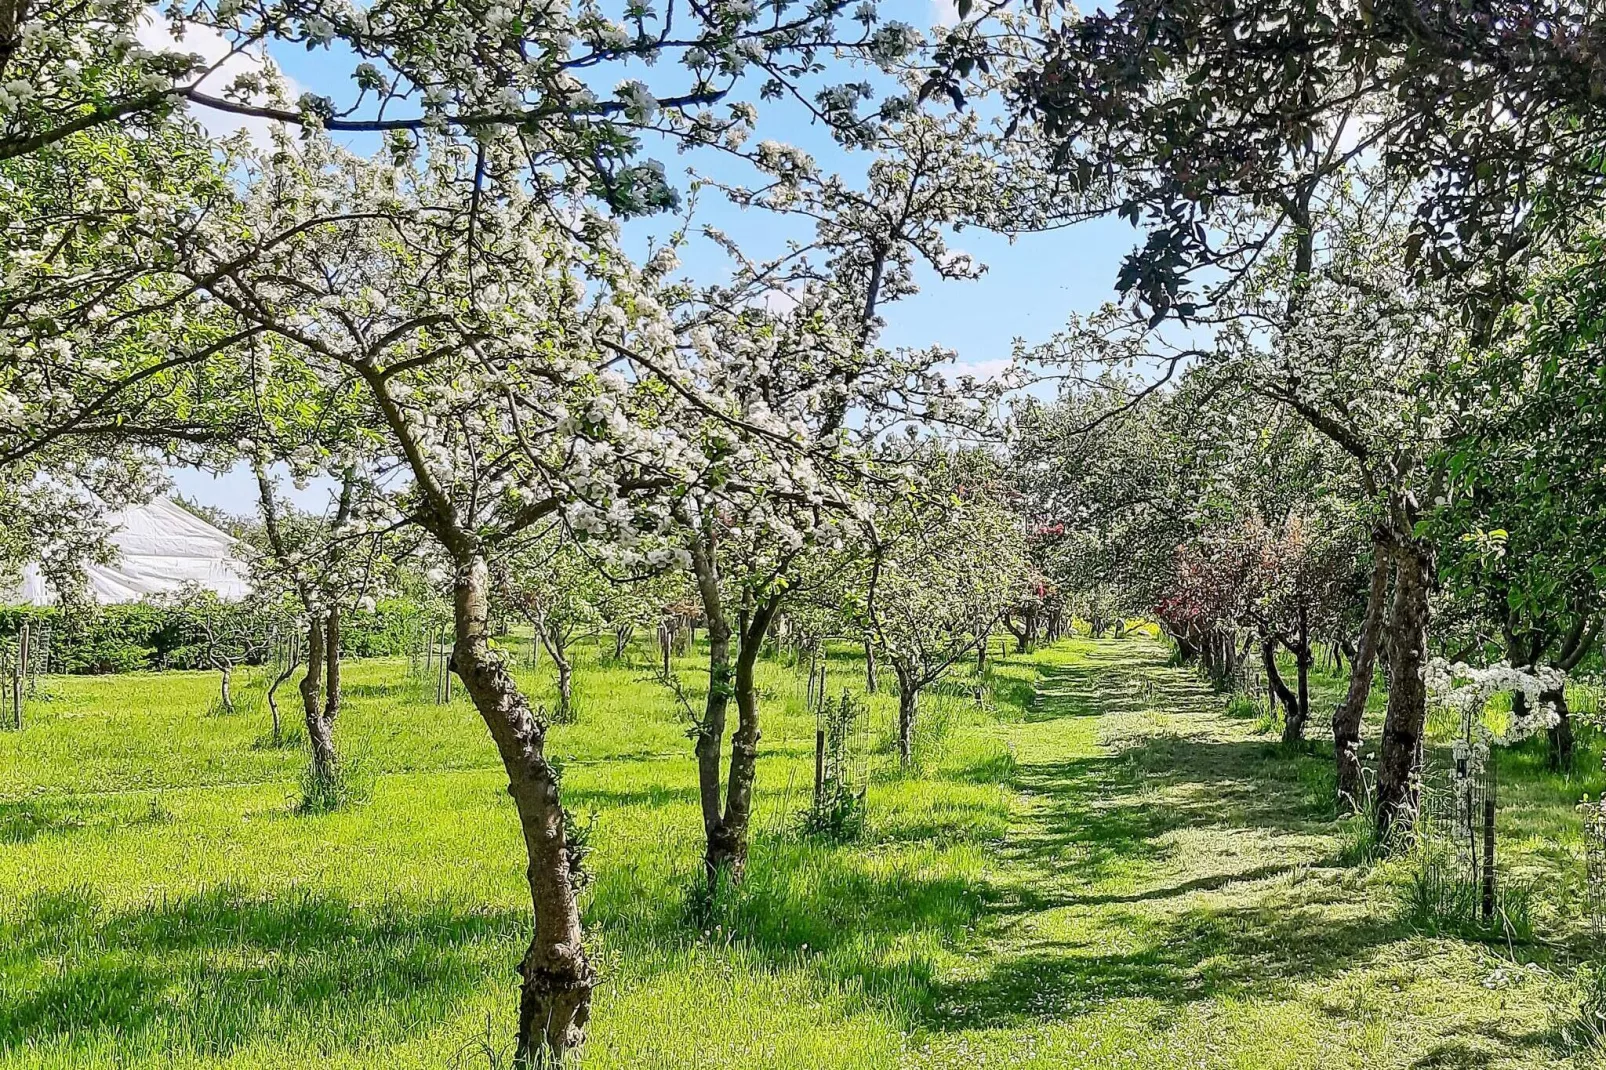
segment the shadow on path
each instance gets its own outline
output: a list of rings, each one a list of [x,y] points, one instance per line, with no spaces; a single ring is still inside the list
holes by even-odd
[[[1077,1015],[1113,998],[1136,997],[1177,1005],[1220,996],[1274,995],[1301,981],[1333,976],[1402,934],[1397,922],[1358,908],[1365,896],[1341,888],[1340,873],[1326,869],[1337,848],[1325,774],[1328,758],[1284,753],[1223,715],[1224,700],[1187,671],[1164,666],[1156,644],[1130,641],[1083,648],[1044,669],[1032,715],[1013,738],[1019,806],[991,884],[977,954],[939,999],[941,1027],[973,1028]]]

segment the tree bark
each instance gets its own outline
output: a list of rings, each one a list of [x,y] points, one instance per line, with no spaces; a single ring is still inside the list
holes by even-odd
[[[274,677],[265,696],[270,709],[273,744],[278,745],[282,739],[282,721],[276,697],[277,690],[294,672],[299,666],[299,661],[292,643],[286,654],[284,668]]]
[[[878,693],[878,683],[877,664],[874,646],[870,638],[866,637],[863,641],[863,646],[866,662],[866,684],[868,693],[873,694]]]
[[[913,673],[906,668],[898,667],[897,672],[899,687],[899,752],[902,765],[906,767],[912,765],[913,752],[913,730],[918,710],[919,689]]]
[[[560,723],[571,724],[574,718],[572,687],[573,665],[566,657],[559,657],[555,655],[554,659],[558,672],[557,686],[558,690],[558,706],[556,718]]]
[[[325,687],[323,713],[326,729],[331,731],[342,701],[341,677],[341,643],[340,610],[336,607],[329,610],[324,631],[325,651],[324,659]]]
[[[1360,758],[1361,730],[1375,671],[1379,641],[1384,619],[1392,560],[1381,540],[1374,539],[1374,564],[1359,637],[1350,655],[1351,673],[1345,696],[1333,713],[1338,804],[1355,812],[1363,806],[1364,780]]]
[[[583,1040],[596,975],[585,953],[576,892],[580,882],[579,861],[567,838],[567,816],[561,804],[557,775],[544,756],[545,725],[537,718],[500,657],[490,648],[488,620],[488,570],[484,556],[472,551],[458,558],[454,596],[455,637],[451,665],[491,733],[509,779],[508,791],[514,801],[527,851],[527,878],[533,911],[533,936],[519,968],[522,982],[515,1061],[523,1065],[550,1057],[557,1061]]]
[[[306,672],[299,686],[311,755],[313,776],[315,781],[321,784],[329,782],[334,775],[336,756],[331,734],[323,715],[322,689],[325,677],[323,663],[327,648],[324,636],[324,620],[315,615],[309,619],[307,638],[307,661]]]
[[[1541,692],[1539,699],[1542,705],[1547,703],[1553,706],[1559,718],[1558,723],[1547,730],[1549,742],[1549,764],[1552,771],[1567,772],[1572,771],[1574,756],[1574,735],[1564,687]]]
[[[711,876],[724,870],[733,882],[739,882],[744,874],[749,847],[752,801],[756,780],[758,745],[761,737],[757,690],[753,672],[765,636],[779,606],[780,595],[772,595],[753,611],[748,619],[734,666],[734,693],[738,714],[738,724],[732,735],[724,813],[716,836],[708,844],[707,862]]]
[[[1425,676],[1430,615],[1429,595],[1433,578],[1434,563],[1431,548],[1413,539],[1405,539],[1395,545],[1396,579],[1388,627],[1390,653],[1388,701],[1378,768],[1377,831],[1382,842],[1397,828],[1411,829],[1417,806],[1416,776],[1419,766],[1427,694]]]
[[[1297,678],[1295,703],[1285,721],[1284,742],[1289,745],[1304,739],[1304,729],[1310,715],[1309,680],[1312,658],[1307,609],[1302,603],[1298,610],[1298,636],[1293,652],[1295,656]]]
[[[698,765],[699,796],[705,831],[705,873],[711,884],[717,879],[719,866],[727,853],[721,799],[723,742],[732,688],[732,669],[730,653],[731,628],[724,614],[712,547],[693,539],[694,571],[707,620],[709,643],[709,683],[703,716],[697,727],[694,751]]]
[[[541,645],[545,647],[557,671],[558,700],[553,722],[565,724],[571,723],[573,715],[572,698],[572,663],[567,656],[567,643],[565,633],[549,628],[543,619],[535,622],[536,634]]]
[[[1015,622],[1011,611],[1005,613],[999,618],[1007,630],[1016,639],[1016,653],[1024,653],[1028,652],[1028,631],[1023,618],[1022,624],[1018,627]]]
[[[1285,725],[1284,740],[1289,738],[1287,724],[1297,719],[1297,697],[1281,677],[1276,661],[1277,640],[1275,636],[1267,635],[1262,638],[1261,645],[1262,661],[1274,714],[1276,703],[1281,702],[1285,712]]]

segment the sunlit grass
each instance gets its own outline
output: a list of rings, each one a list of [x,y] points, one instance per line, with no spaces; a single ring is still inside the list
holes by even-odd
[[[872,743],[868,828],[858,841],[838,845],[797,831],[812,780],[814,721],[803,702],[803,673],[779,658],[762,663],[764,726],[754,850],[747,883],[708,905],[696,901],[700,830],[687,719],[641,649],[622,665],[580,650],[579,723],[552,730],[568,805],[591,829],[586,918],[601,976],[587,1067],[1556,1066],[1571,976],[1566,957],[1539,945],[1509,949],[1414,933],[1396,911],[1389,868],[1343,868],[1324,749],[1286,754],[1145,639],[1070,644],[993,664],[978,706],[971,669],[924,700],[914,771],[896,767],[893,697],[867,695]],[[399,659],[351,663],[337,740],[374,775],[368,802],[329,815],[297,813],[303,749],[270,745],[266,710],[242,680],[240,714],[215,715],[213,673],[52,680],[25,733],[0,736],[0,1067],[487,1067],[511,1034],[516,962],[528,933],[521,846],[495,753],[468,703],[434,704],[433,684]],[[1547,874],[1557,889],[1576,871],[1570,787],[1519,755],[1507,771],[1512,865]],[[846,649],[833,651],[828,687],[864,694],[863,664]],[[706,679],[694,657],[676,663],[693,704]],[[552,701],[550,677],[519,670],[536,701]],[[281,689],[287,729],[296,724],[294,689]],[[1538,929],[1566,919],[1555,895]],[[1323,678],[1321,704],[1342,684]]]

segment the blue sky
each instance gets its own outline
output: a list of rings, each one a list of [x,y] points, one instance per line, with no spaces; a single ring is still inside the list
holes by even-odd
[[[1118,265],[1135,240],[1132,226],[1112,217],[1045,234],[1025,235],[1016,239],[972,229],[951,237],[949,244],[987,265],[987,272],[977,281],[951,283],[925,276],[920,294],[886,307],[883,345],[921,348],[938,344],[957,351],[961,363],[983,375],[1008,363],[1014,339],[1044,340],[1064,324],[1069,313],[1088,311],[1110,299]],[[760,255],[780,250],[788,236],[809,237],[766,213],[736,209],[710,190],[701,199],[695,222],[718,227]],[[814,154],[822,166],[850,173],[864,165],[864,155],[844,153],[794,105],[762,104],[759,136],[792,143]],[[302,88],[341,99],[349,97],[351,62],[326,52],[286,51],[275,56],[284,72]],[[172,471],[179,493],[236,512],[250,511],[254,502],[254,483],[242,471],[219,476],[191,470]],[[725,181],[740,182],[747,177],[722,158],[680,155],[648,145],[644,154],[661,158],[672,180],[694,166]],[[952,17],[941,0],[886,0],[885,17],[901,17],[914,23],[944,21]],[[686,270],[695,276],[721,270],[723,258],[706,245],[687,251]],[[667,220],[632,223],[629,232],[633,244],[644,245],[649,234],[663,233]],[[306,496],[309,506],[323,493],[315,488]]]

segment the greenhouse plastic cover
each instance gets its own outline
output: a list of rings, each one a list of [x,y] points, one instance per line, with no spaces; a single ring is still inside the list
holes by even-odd
[[[232,551],[236,539],[162,496],[149,503],[108,514],[105,521],[112,530],[108,540],[118,553],[112,565],[86,564],[85,571],[89,598],[100,604],[131,602],[171,593],[191,583],[229,600],[242,599],[249,591],[245,568]],[[21,586],[13,600],[36,605],[54,604],[56,596],[34,564],[24,567]]]

